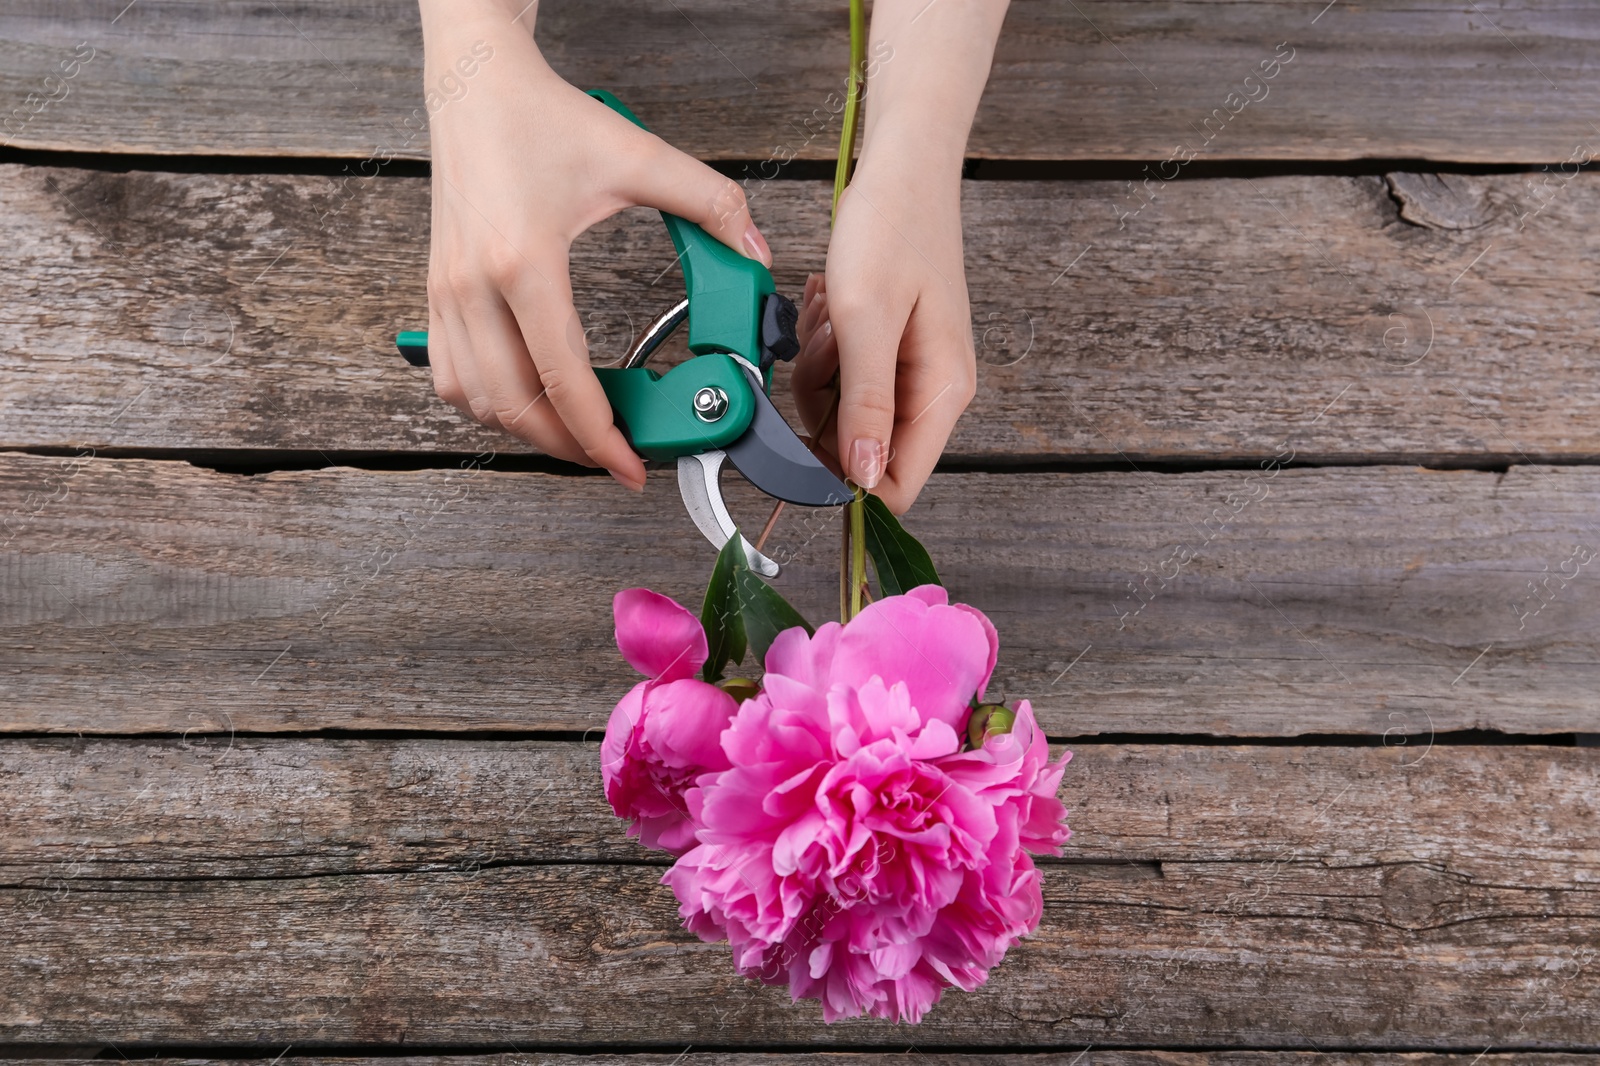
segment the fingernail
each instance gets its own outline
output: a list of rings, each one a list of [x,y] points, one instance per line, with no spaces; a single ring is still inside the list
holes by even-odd
[[[857,484],[870,491],[878,484],[884,474],[884,446],[882,442],[873,439],[861,438],[852,442],[850,450],[851,466],[850,475]]]
[[[610,470],[609,473],[614,479],[632,492],[642,494],[644,487],[644,481],[635,481],[614,470]]]
[[[813,272],[807,274],[803,290],[802,305],[804,306],[809,305],[816,293],[819,275]]]
[[[772,256],[769,248],[753,221],[746,230],[743,240],[745,246],[753,257],[759,260],[765,265],[770,267],[772,263]]]
[[[816,352],[820,351],[832,334],[831,321],[824,321],[820,328],[815,329],[810,335],[799,357],[801,360],[808,361]]]
[[[822,321],[826,308],[827,299],[825,294],[818,294],[808,306],[802,314],[803,324],[796,327],[799,332],[814,336],[819,322]]]

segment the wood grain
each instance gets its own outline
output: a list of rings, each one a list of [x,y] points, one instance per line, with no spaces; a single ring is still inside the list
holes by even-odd
[[[248,477],[207,472],[179,462],[9,455],[0,466],[0,510],[7,532],[0,573],[4,730],[68,732],[300,731],[317,729],[584,730],[603,726],[611,705],[636,679],[613,649],[609,604],[617,589],[643,584],[697,604],[713,554],[682,513],[672,475],[656,475],[641,498],[604,479],[476,470],[286,472]],[[1150,474],[938,474],[906,521],[928,545],[954,597],[986,610],[1000,631],[1002,654],[992,688],[1009,699],[1030,698],[1053,736],[1119,732],[1273,735],[1355,731],[1421,749],[1437,731],[1597,732],[1593,698],[1600,594],[1583,559],[1600,548],[1594,517],[1600,470],[1515,466],[1505,473],[1355,467]],[[787,570],[779,585],[814,622],[835,610],[837,515],[794,509],[768,544]],[[732,513],[751,526],[770,510],[751,488],[729,479]]]
[[[228,750],[177,743],[34,741],[1,744],[9,789],[0,913],[10,913],[0,977],[0,1040],[231,1045],[389,1043],[506,1046],[709,1044],[1081,1048],[1084,1044],[1248,1048],[1588,1047],[1600,990],[1584,976],[1596,962],[1596,760],[1577,749],[1440,746],[1418,761],[1384,749],[1082,747],[1063,785],[1077,831],[1067,862],[1046,866],[1044,922],[976,995],[951,995],[916,1031],[866,1022],[822,1027],[816,1010],[733,978],[722,945],[702,944],[681,930],[659,866],[593,864],[593,842],[621,849],[621,825],[600,811],[591,751],[578,744],[281,741],[241,738]]]
[[[54,890],[71,881],[290,878],[418,873],[470,874],[498,866],[671,862],[628,839],[602,795],[598,733],[585,741],[277,738],[195,734],[178,739],[12,738],[0,742],[0,774],[8,800],[0,815],[0,885]],[[1556,893],[1596,882],[1600,844],[1592,820],[1600,795],[1600,758],[1573,747],[1461,745],[1362,747],[1089,743],[1076,743],[1062,789],[1074,834],[1064,857],[1040,862],[1103,865],[1102,876],[1143,882],[1171,863],[1318,861],[1331,869],[1411,865],[1424,868],[1396,874],[1419,892],[1435,873],[1457,889],[1436,899],[1408,895],[1385,904],[1399,924],[1417,926],[1461,917],[1468,892],[1499,884]]]
[[[964,204],[980,390],[948,446],[949,459],[986,464],[1087,459],[1108,461],[1254,459],[1294,452],[1301,460],[1484,463],[1600,456],[1600,403],[1591,387],[1600,177],[1557,175],[1301,177],[1173,182],[1146,205],[1111,182],[968,182]],[[526,450],[468,422],[434,396],[427,375],[405,365],[391,348],[395,329],[424,323],[427,193],[424,180],[101,172],[0,166],[11,268],[0,276],[0,445],[295,453]],[[593,362],[616,362],[636,330],[674,299],[673,250],[657,220],[642,210],[605,223],[578,243],[572,271]],[[819,183],[772,181],[752,190],[756,209],[778,253],[780,288],[796,293],[825,254],[827,189]]]
[[[18,1041],[230,1045],[437,1043],[464,1046],[645,1045],[884,1046],[1081,1048],[1085,1045],[1368,1048],[1589,1047],[1597,995],[1592,973],[1596,925],[1591,894],[1489,888],[1467,891],[1463,919],[1418,929],[1396,924],[1382,903],[1407,891],[1381,869],[1341,871],[1279,863],[1266,890],[1261,866],[1226,862],[1163,869],[1163,877],[1134,883],[1070,865],[1045,869],[1043,923],[976,994],[950,997],[914,1031],[869,1021],[822,1027],[816,1005],[792,1006],[782,991],[752,988],[732,974],[725,945],[700,943],[678,926],[676,902],[658,882],[659,866],[535,866],[453,874],[175,882],[105,881],[43,896],[0,890],[0,909],[18,915],[8,931],[0,1038]]]
[[[1188,1051],[1092,1049],[1093,1053],[1067,1051],[1035,1053],[999,1052],[954,1053],[926,1052],[914,1049],[903,1054],[918,1066],[1070,1066],[1074,1061],[1091,1066],[1471,1066],[1475,1061],[1482,1066],[1594,1066],[1594,1054],[1549,1052],[1491,1053],[1255,1051]],[[883,1062],[884,1052],[765,1053],[757,1051],[703,1052],[690,1049],[676,1053],[565,1054],[526,1049],[517,1053],[446,1056],[405,1055],[370,1057],[287,1054],[284,1061],[300,1066],[531,1066],[814,1066],[864,1066]],[[239,1059],[172,1058],[173,1066],[219,1066]],[[16,1066],[61,1066],[59,1058],[18,1058]]]
[[[1600,28],[1589,7],[1575,0],[1507,0],[1488,7],[1442,7],[1419,0],[1319,8],[1283,0],[1235,4],[1182,0],[1135,4],[1017,0],[1012,5],[968,151],[982,158],[1164,160],[1185,142],[1212,159],[1424,158],[1492,162],[1559,162],[1593,131],[1578,118],[1600,86],[1590,55]],[[148,0],[119,15],[120,3],[29,0],[9,5],[0,20],[0,99],[17,108],[81,41],[96,49],[64,98],[10,131],[13,142],[31,147],[155,153],[423,158],[427,153],[418,14],[405,0],[319,0],[265,7],[234,1],[203,6]],[[847,61],[846,15],[838,0],[755,6],[745,0],[683,0],[679,3],[545,0],[537,36],[554,68],[576,84],[612,88],[669,141],[700,157],[749,160],[831,158],[838,142],[837,102]],[[1243,82],[1276,54],[1294,57],[1268,82]],[[1207,139],[1203,123],[1218,109],[1240,110]]]

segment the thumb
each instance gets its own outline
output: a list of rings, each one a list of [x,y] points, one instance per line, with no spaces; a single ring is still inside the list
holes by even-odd
[[[894,427],[896,390],[895,386],[899,344],[910,310],[901,308],[891,300],[862,299],[855,291],[848,297],[830,283],[828,311],[838,352],[840,383],[838,423],[839,456],[846,475],[861,487],[872,491],[884,477],[890,459],[889,448]]]
[[[639,131],[645,145],[630,178],[625,180],[620,192],[642,206],[652,207],[696,223],[717,240],[744,255],[771,267],[772,257],[767,243],[753,221],[742,186],[652,134]]]

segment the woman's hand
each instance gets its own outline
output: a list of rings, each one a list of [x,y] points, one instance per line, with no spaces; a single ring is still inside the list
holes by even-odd
[[[879,495],[896,514],[909,508],[937,463],[950,433],[975,392],[976,373],[970,311],[963,265],[959,202],[959,170],[941,181],[879,158],[864,161],[841,200],[828,253],[826,275],[809,287],[801,320],[803,351],[796,361],[792,382],[800,414],[816,442],[853,481]]]
[[[568,265],[570,243],[587,228],[629,206],[649,206],[695,221],[721,242],[770,266],[770,251],[752,221],[740,186],[612,111],[555,75],[538,52],[529,27],[536,5],[516,22],[518,5],[489,0],[422,0],[426,87],[464,83],[465,92],[430,109],[433,213],[428,279],[430,360],[437,394],[472,418],[520,438],[561,459],[603,467],[636,491],[644,486],[644,465],[613,423],[609,404],[589,364],[584,332],[573,304]],[[461,83],[463,58],[474,59],[471,79]]]
[[[828,254],[825,281],[809,287],[801,324],[803,349],[792,377],[799,409],[816,448],[834,459],[852,481],[877,493],[897,514],[910,507],[937,463],[955,423],[975,392],[976,365],[961,239],[960,177],[967,135],[985,83],[1007,0],[970,0],[957,4],[930,4],[925,0],[877,0],[873,8],[870,49],[875,69],[865,101],[866,120],[859,165],[840,202]]]

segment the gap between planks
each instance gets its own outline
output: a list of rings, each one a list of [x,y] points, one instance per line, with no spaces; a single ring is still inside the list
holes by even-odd
[[[337,177],[355,174],[363,161],[341,156],[290,156],[164,155],[18,148],[0,145],[0,163],[39,167],[65,167],[111,173],[162,172],[185,174],[322,176]],[[1305,176],[1380,176],[1397,171],[1440,174],[1500,175],[1542,172],[1549,164],[1539,160],[1487,163],[1445,158],[1283,159],[1218,158],[1190,162],[1162,185],[1200,180]],[[1138,180],[1147,176],[1144,168],[1156,160],[1096,159],[1009,160],[972,155],[964,159],[962,177],[971,181],[1046,181],[1065,182]],[[761,175],[759,181],[832,181],[835,163],[829,160],[796,160]],[[370,174],[359,170],[363,179],[430,177],[429,161],[396,158],[377,165]],[[715,171],[736,180],[751,177],[752,170],[766,164],[768,160],[702,159]]]
[[[1600,455],[1600,407],[1587,387],[1589,223],[1600,208],[1600,177],[1586,172],[1534,200],[1513,175],[1397,175],[1182,181],[1122,225],[1135,206],[1119,182],[968,182],[962,199],[980,388],[946,448],[947,468],[1229,463],[1277,458],[1495,468],[1532,459],[1588,462]],[[271,455],[532,452],[462,418],[393,349],[394,332],[424,313],[427,181],[403,178],[345,183],[325,177],[104,172],[2,166],[0,186],[12,225],[15,269],[0,277],[0,370],[9,382],[0,445],[29,448],[93,447],[108,454]],[[572,265],[592,359],[614,359],[668,286],[650,286],[674,260],[664,230],[645,212],[623,212],[575,244]],[[825,255],[827,187],[821,182],[773,182],[751,201],[779,254],[778,286],[793,293]],[[774,388],[781,410],[791,408],[783,377]]]
[[[377,1062],[389,1066],[882,1066],[886,1059],[909,1066],[1593,1066],[1600,1061],[1600,1049],[1554,1052],[1532,1046],[1450,1050],[1355,1048],[1314,1052],[1303,1048],[1104,1047],[998,1050],[909,1044],[904,1051],[845,1048],[819,1053],[798,1045],[792,1048],[721,1045],[667,1046],[620,1052],[601,1044],[588,1048],[549,1050],[533,1045],[508,1046],[346,1045],[323,1047],[313,1044],[260,1049],[162,1044],[154,1047],[136,1044],[68,1046],[0,1044],[0,1059],[18,1066],[57,1066],[66,1061],[163,1060],[190,1066],[219,1066],[235,1062],[283,1063],[287,1066],[359,1066]]]

